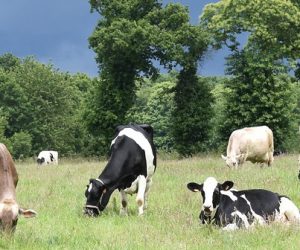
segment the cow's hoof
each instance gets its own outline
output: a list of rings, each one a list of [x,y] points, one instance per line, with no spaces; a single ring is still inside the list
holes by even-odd
[[[121,209],[119,214],[121,215],[119,216],[125,216],[123,217],[128,216],[128,214],[127,210]]]

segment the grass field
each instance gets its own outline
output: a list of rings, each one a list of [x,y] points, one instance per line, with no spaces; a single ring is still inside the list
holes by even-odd
[[[238,170],[231,170],[226,167],[220,156],[206,156],[180,160],[164,160],[159,157],[157,170],[153,179],[153,185],[149,195],[149,206],[144,216],[138,218],[135,197],[129,197],[129,217],[119,217],[120,200],[118,191],[114,192],[108,206],[102,215],[97,218],[87,218],[82,215],[82,209],[85,202],[84,192],[89,179],[97,177],[104,166],[105,162],[81,160],[76,161],[62,160],[58,166],[49,166],[38,169],[34,162],[16,162],[19,178],[17,190],[17,196],[19,204],[26,208],[32,208],[38,212],[38,217],[30,219],[20,218],[14,236],[9,238],[2,236],[0,240],[0,248],[11,249],[158,249],[300,249],[300,225],[289,226],[274,224],[258,227],[248,230],[240,230],[232,232],[225,232],[216,227],[200,225],[198,217],[200,208],[200,195],[189,191],[185,185],[191,181],[202,182],[207,176],[215,176],[220,183],[226,180],[233,180],[237,189],[261,188],[268,189],[287,195],[300,207],[300,183],[297,178],[298,170],[296,155],[288,155],[275,158],[272,168],[264,168],[248,163]]]

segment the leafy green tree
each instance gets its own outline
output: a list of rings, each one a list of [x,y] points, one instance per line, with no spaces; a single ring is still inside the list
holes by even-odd
[[[227,97],[226,108],[226,118],[223,123],[222,134],[224,139],[228,138],[231,132],[235,129],[248,126],[267,125],[272,129],[274,134],[275,146],[277,150],[287,150],[284,147],[284,141],[295,132],[293,128],[294,119],[293,114],[296,107],[296,99],[293,89],[293,85],[289,76],[284,71],[282,65],[271,65],[268,68],[263,62],[262,64],[256,63],[258,58],[253,58],[249,55],[242,53],[230,57],[229,65],[228,69],[229,73],[235,76],[225,85],[231,90]]]
[[[230,88],[226,87],[231,79],[230,77],[206,77],[203,79],[210,87],[213,100],[212,105],[212,111],[211,128],[209,138],[208,146],[209,150],[214,151],[220,151],[225,149],[227,144],[227,137],[224,138],[224,136],[221,132],[223,128],[223,124],[227,117],[227,105],[226,107],[227,102],[226,97],[230,94],[231,90]]]
[[[29,149],[30,140],[32,148],[29,155],[37,154],[39,151],[47,149],[54,149],[59,151],[61,155],[68,154],[73,154],[80,151],[82,138],[80,136],[83,130],[82,121],[79,110],[82,106],[82,99],[86,97],[83,93],[90,88],[87,77],[75,76],[60,72],[49,65],[42,64],[29,57],[21,61],[19,65],[8,71],[4,71],[0,69],[0,105],[5,113],[6,121],[4,133],[5,138],[9,139],[16,145],[17,142],[15,138],[25,137],[30,134],[30,139],[26,140]],[[16,156],[22,155],[20,151],[16,152]],[[28,151],[24,151],[23,155],[27,156]]]
[[[172,22],[176,26],[171,26],[169,33],[172,38],[172,43],[167,42],[168,47],[166,49],[168,57],[173,60],[175,65],[180,65],[181,68],[177,78],[177,83],[174,89],[175,93],[174,97],[175,105],[172,117],[172,132],[175,142],[175,148],[180,155],[187,156],[206,150],[206,146],[210,128],[212,96],[208,87],[205,82],[198,80],[197,73],[198,63],[202,58],[206,51],[208,46],[208,35],[206,31],[199,26],[194,26],[189,23],[189,13],[187,9],[179,5],[169,5],[169,9],[172,10],[172,20],[177,20]]]
[[[26,132],[20,131],[22,132],[17,132],[9,139],[10,141],[11,146],[14,158],[21,159],[30,155],[31,154],[32,146],[31,139],[32,141],[31,135]]]
[[[9,144],[8,146],[9,142],[5,136],[5,130],[7,126],[8,122],[7,123],[7,118],[5,114],[5,113],[1,107],[0,109],[0,143],[3,143],[4,144],[9,148],[10,145]]]
[[[212,117],[212,101],[213,101],[209,86],[207,85],[205,81],[199,80],[196,74],[196,67],[185,68],[179,73],[178,82],[175,88],[175,106],[173,114],[172,124],[173,130],[172,130],[175,141],[175,148],[180,155],[185,156],[190,156],[199,152],[207,151],[207,147],[210,129],[210,121]]]
[[[289,59],[298,59],[300,56],[300,38],[298,35],[300,31],[300,13],[299,2],[294,0],[280,1],[282,0],[222,0],[216,3],[207,5],[206,6],[201,17],[201,24],[213,34],[213,44],[219,47],[224,43],[228,45],[232,50],[236,50],[239,44],[237,35],[246,32],[249,34],[248,41],[245,47],[247,49],[253,48],[255,52],[268,52],[263,54],[272,60]]]
[[[133,104],[135,99],[136,81],[143,77],[155,77],[159,74],[155,64],[157,60],[169,70],[178,65],[183,68],[196,67],[197,62],[202,56],[207,46],[207,40],[206,33],[198,26],[194,26],[189,23],[189,14],[187,8],[179,4],[170,4],[163,6],[158,0],[129,0],[125,1],[109,0],[102,1],[90,0],[92,10],[97,11],[102,17],[90,39],[90,45],[96,53],[96,60],[101,71],[99,85],[95,88],[95,92],[90,99],[92,103],[87,106],[91,109],[86,116],[90,131],[99,134],[104,145],[108,145],[115,126],[125,121],[126,113]],[[192,72],[196,75],[196,69]]]
[[[169,152],[174,149],[174,140],[172,136],[171,130],[172,126],[172,118],[174,106],[174,89],[176,82],[176,78],[168,75],[162,75],[153,83],[149,80],[145,81],[145,83],[139,87],[135,104],[129,111],[126,119],[128,122],[139,123],[147,123],[152,125],[154,129],[154,141],[156,146],[158,150]]]
[[[154,39],[157,34],[156,27],[147,18],[150,12],[161,6],[157,1],[145,1],[127,0],[129,1],[106,0],[102,1],[90,0],[92,10],[99,12],[101,18],[95,30],[89,39],[90,45],[96,53],[96,60],[99,66],[101,79],[98,86],[95,87],[95,92],[92,96],[89,106],[91,112],[86,115],[89,129],[92,133],[97,134],[102,137],[103,145],[108,145],[110,140],[113,135],[114,128],[118,125],[125,122],[125,117],[126,113],[133,104],[135,99],[135,82],[142,73],[145,76],[151,76],[158,73],[151,59],[155,59],[152,46],[154,43]]]
[[[4,69],[6,71],[14,69],[14,67],[19,66],[20,64],[20,59],[16,57],[10,53],[7,53],[0,56],[0,68]]]
[[[227,99],[226,110],[227,116],[223,124],[222,135],[224,139],[235,129],[240,127],[265,124],[270,126],[275,136],[275,147],[279,150],[286,150],[285,141],[291,133],[295,133],[294,127],[295,119],[294,113],[295,109],[295,98],[292,92],[293,87],[290,78],[287,74],[289,68],[294,68],[296,59],[300,57],[300,40],[298,35],[300,27],[300,12],[299,5],[294,1],[266,0],[236,0],[222,0],[218,3],[207,5],[201,17],[201,23],[212,35],[212,43],[217,49],[224,44],[230,48],[232,53],[227,60],[228,69],[227,73],[233,76],[227,86],[231,90]],[[241,47],[238,40],[239,35],[246,32],[249,37],[245,46]]]

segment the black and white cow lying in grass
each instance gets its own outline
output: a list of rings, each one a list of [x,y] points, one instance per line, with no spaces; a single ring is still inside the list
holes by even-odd
[[[120,214],[127,215],[127,194],[132,194],[137,193],[136,202],[137,202],[139,215],[143,214],[144,210],[147,206],[147,198],[149,190],[156,167],[156,151],[153,142],[153,129],[150,125],[144,125],[134,125],[118,126],[115,139],[111,142],[111,155],[107,164],[102,172],[97,179],[91,179],[85,193],[86,199],[87,197],[84,213],[90,216],[98,216],[102,210],[106,207],[112,193],[115,189],[119,189],[121,196],[121,204],[122,206]]]
[[[232,181],[226,181],[222,184],[218,183],[216,179],[212,177],[208,177],[203,184],[199,184],[192,182],[187,184],[188,189],[194,192],[201,192],[203,203],[199,217],[202,224],[213,223],[224,228],[224,230],[234,230],[238,228],[248,228],[256,223],[263,224],[273,221],[287,222],[288,221],[300,223],[300,217],[299,210],[293,202],[287,197],[267,190],[259,189],[243,190],[239,191],[230,189],[235,185]]]

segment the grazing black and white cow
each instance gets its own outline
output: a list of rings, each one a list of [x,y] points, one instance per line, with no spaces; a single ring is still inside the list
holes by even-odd
[[[117,127],[116,135],[111,144],[111,153],[109,161],[102,172],[97,179],[91,179],[85,193],[86,199],[87,197],[84,213],[91,216],[98,216],[102,210],[103,211],[107,204],[113,191],[119,189],[121,196],[121,207],[120,214],[127,215],[127,194],[137,193],[136,202],[137,202],[139,215],[142,215],[147,205],[147,198],[149,190],[156,167],[156,151],[153,142],[153,128],[147,124],[139,125],[129,124],[131,125],[119,126]]]
[[[203,199],[203,203],[199,217],[202,224],[207,224],[212,222],[217,225],[224,227],[224,230],[233,230],[241,227],[246,228],[256,223],[263,224],[273,221],[278,221],[283,222],[290,221],[300,223],[300,217],[299,210],[293,202],[288,197],[266,190],[261,189],[241,190],[243,191],[232,190],[234,183],[231,181],[226,181],[222,184],[218,183],[216,179],[212,177],[208,177],[203,184],[199,184],[192,182],[187,185],[188,189],[194,192],[200,191]]]
[[[41,165],[54,164],[58,164],[58,152],[56,151],[41,151],[38,156],[37,161],[38,164]]]

